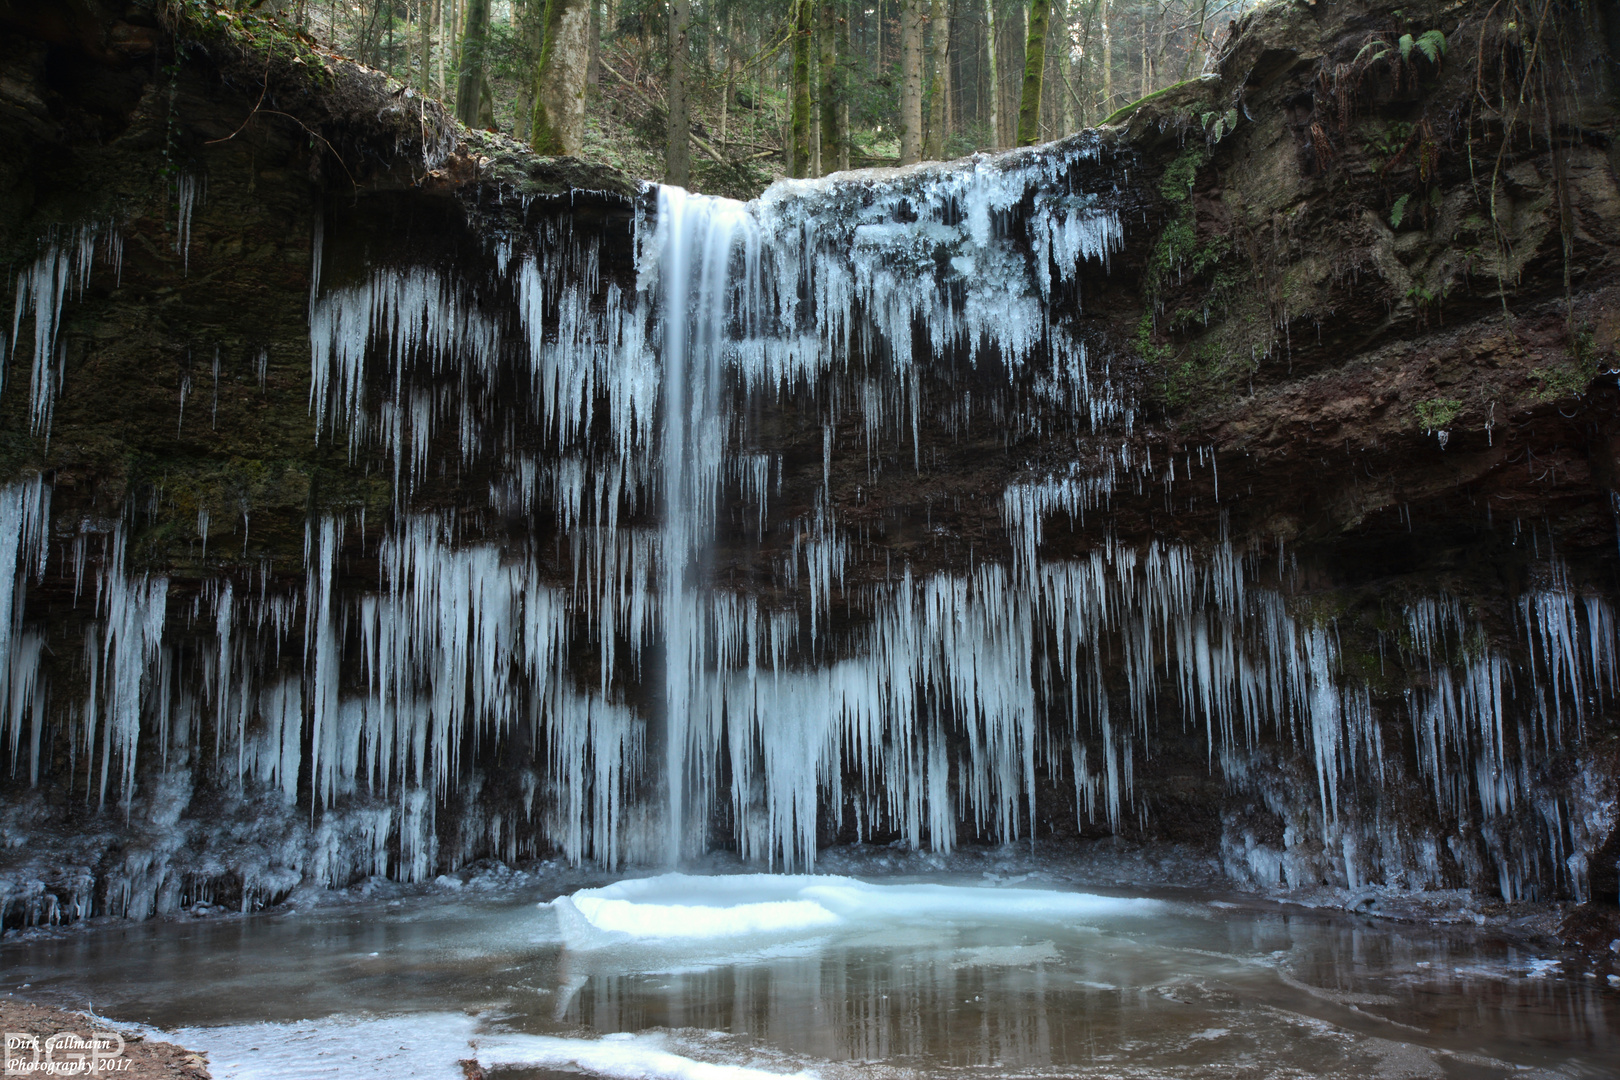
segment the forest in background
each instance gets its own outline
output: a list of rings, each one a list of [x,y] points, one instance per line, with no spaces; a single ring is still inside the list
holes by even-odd
[[[466,124],[510,134],[544,153],[564,153],[706,192],[747,198],[782,176],[817,176],[848,168],[901,165],[1057,139],[1102,121],[1122,105],[1200,74],[1232,22],[1258,0],[463,0],[233,0],[236,7],[276,16],[336,50],[446,102]]]

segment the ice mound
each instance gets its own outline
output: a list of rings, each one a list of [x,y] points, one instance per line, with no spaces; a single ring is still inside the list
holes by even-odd
[[[638,941],[694,941],[755,936],[794,936],[878,922],[947,919],[960,922],[1004,922],[1009,920],[1070,923],[1108,917],[1150,914],[1162,906],[1157,901],[1035,889],[927,884],[874,884],[839,876],[765,874],[706,876],[674,873],[628,880],[558,898],[548,905],[557,912],[564,942],[569,948],[585,949]]]

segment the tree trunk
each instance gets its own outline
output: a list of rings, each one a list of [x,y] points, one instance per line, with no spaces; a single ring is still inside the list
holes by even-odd
[[[490,0],[469,0],[466,16],[466,24],[461,43],[456,101],[456,113],[458,120],[470,127],[478,127],[480,119],[480,108],[484,79],[484,56],[490,12]]]
[[[404,16],[404,25],[400,32],[400,43],[403,52],[401,81],[407,86],[414,86],[415,79],[414,75],[415,37],[413,30],[414,23],[412,16],[414,8],[411,2],[407,0]]]
[[[447,96],[446,55],[448,51],[448,39],[445,34],[445,0],[434,0],[434,23],[436,30],[438,47],[437,52],[437,74],[436,83],[437,95],[441,100]]]
[[[689,66],[689,38],[691,15],[690,0],[671,0],[669,8],[668,37],[668,91],[665,164],[665,183],[686,188],[690,181],[690,105],[688,93]]]
[[[970,22],[958,24],[958,38],[960,43],[962,29],[970,29],[972,36],[972,49],[958,48],[956,60],[959,75],[970,59],[972,75],[971,82],[972,91],[971,124],[981,128],[986,124],[987,97],[986,92],[988,77],[985,60],[985,42],[987,31],[982,19],[974,18]],[[980,5],[980,0],[958,0],[965,8],[975,10]],[[965,76],[956,84],[964,88],[970,84]],[[964,127],[968,122],[967,117],[963,116]]]
[[[1141,36],[1139,42],[1139,82],[1136,97],[1140,99],[1150,93],[1149,55],[1148,48],[1148,31],[1145,23],[1141,28]]]
[[[494,112],[494,90],[486,73],[480,76],[479,106],[476,126],[481,129],[493,131],[498,130]]]
[[[589,0],[588,5],[586,85],[590,96],[595,96],[600,83],[601,47],[601,14],[599,0]]]
[[[429,96],[432,88],[431,69],[433,37],[433,26],[437,13],[437,0],[421,0],[420,17],[420,48],[421,54],[420,91],[424,97]]]
[[[544,0],[525,0],[526,16],[523,24],[524,58],[527,64],[533,64],[537,70],[543,43]],[[537,79],[521,80],[516,103],[513,137],[526,143],[530,137]]]
[[[822,133],[821,116],[819,46],[819,24],[816,14],[820,7],[812,0],[812,19],[815,26],[817,38],[811,42],[811,70],[810,86],[811,90],[810,133],[809,141],[810,151],[810,160],[806,175],[810,177],[816,177],[823,174],[821,159],[821,141]]]
[[[959,44],[955,51],[947,51],[945,59],[946,72],[943,85],[945,101],[944,136],[945,142],[945,152],[949,153],[949,142],[951,134],[959,130],[959,120],[961,113],[962,96],[961,87],[961,49]],[[949,21],[954,28],[961,29],[957,23],[960,0],[947,0],[950,12]]]
[[[1097,16],[1100,5],[1099,0],[1091,0],[1089,8],[1083,3],[1077,4],[1080,19],[1074,26],[1077,33],[1080,56],[1079,64],[1071,68],[1070,83],[1074,97],[1074,116],[1076,129],[1089,127],[1095,114],[1095,78],[1096,60],[1093,48],[1093,37],[1097,27]]]
[[[1207,0],[1201,0],[1199,18],[1195,38],[1192,46],[1189,51],[1181,73],[1181,79],[1185,80],[1189,76],[1194,58],[1202,54],[1204,45],[1203,38],[1207,16]]]
[[[446,17],[448,25],[443,36],[443,52],[447,65],[456,62],[453,54],[459,52],[462,28],[462,12],[465,0],[444,0],[446,7]],[[443,92],[448,103],[454,106],[456,100],[452,92],[455,88],[449,83],[447,74],[443,81]]]
[[[989,88],[988,96],[990,136],[993,148],[997,149],[1001,148],[1000,95],[1000,84],[997,59],[997,50],[998,44],[995,24],[994,7],[995,0],[985,0],[987,46],[986,50]]]
[[[884,0],[875,0],[876,42],[875,62],[874,66],[877,72],[881,75],[886,73],[883,43],[884,27]]]
[[[535,98],[531,122],[530,143],[537,153],[552,156],[579,156],[583,141],[585,93],[589,62],[589,0],[548,0],[545,11],[541,54],[536,70]]]
[[[1018,113],[1021,101],[1025,36],[1026,13],[1022,3],[1015,3],[1009,11],[1002,11],[1003,18],[999,27],[998,42],[1002,50],[998,62],[1001,78],[1001,99],[998,111],[1002,121],[1002,130],[999,136],[999,145],[1003,148],[1017,145]]]
[[[1071,68],[1072,26],[1067,8],[1067,0],[1055,0],[1054,10],[1055,22],[1052,46],[1055,53],[1055,69],[1056,87],[1052,96],[1055,112],[1054,116],[1056,137],[1064,138],[1078,129],[1080,122],[1075,114]]]
[[[727,142],[729,109],[731,101],[735,93],[736,51],[732,42],[732,10],[729,6],[726,11],[723,29],[723,36],[725,44],[726,68],[724,91],[721,102],[719,122],[719,140],[722,145]]]
[[[1103,103],[1100,114],[1105,118],[1113,112],[1113,83],[1112,40],[1109,19],[1109,11],[1111,0],[1101,0],[1102,62]]]
[[[900,124],[900,166],[906,166],[921,161],[923,134],[922,90],[923,49],[922,16],[925,0],[901,0],[901,64],[902,82]]]
[[[794,11],[792,53],[792,98],[789,167],[790,177],[803,178],[809,175],[812,155],[811,138],[811,85],[812,50],[815,31],[814,6],[813,0],[794,0]]]
[[[947,133],[947,101],[949,81],[948,47],[950,31],[948,9],[948,0],[932,0],[931,21],[933,36],[932,60],[930,74],[930,101],[927,144],[924,156],[930,160],[943,160],[946,155]]]
[[[838,78],[839,96],[837,115],[838,145],[838,168],[844,171],[850,169],[850,131],[849,74],[852,55],[850,33],[854,14],[863,4],[863,0],[850,0],[849,17],[839,20],[837,35],[837,50],[839,58]]]
[[[845,140],[840,121],[845,97],[838,45],[838,18],[835,0],[822,0],[820,7],[820,47],[819,64],[820,86],[820,170],[823,175],[838,169]]]
[[[1052,0],[1031,0],[1029,11],[1022,90],[1019,112],[1017,139],[1020,146],[1030,146],[1040,141],[1040,109],[1045,63],[1045,47]]]

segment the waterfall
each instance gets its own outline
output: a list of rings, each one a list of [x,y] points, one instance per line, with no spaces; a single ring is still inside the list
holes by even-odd
[[[222,572],[180,617],[166,578],[127,566],[127,525],[61,522],[48,534],[50,485],[36,478],[0,490],[0,691],[11,761],[29,760],[20,735],[51,681],[23,618],[23,587],[54,544],[99,567],[86,619],[97,646],[52,662],[89,694],[66,721],[101,800],[162,818],[187,808],[171,747],[238,807],[267,855],[242,874],[245,904],[302,877],[329,885],[377,871],[414,881],[482,855],[664,864],[719,844],[773,867],[810,868],[828,831],[944,853],[967,841],[1029,841],[1062,814],[1070,831],[1129,833],[1154,812],[1137,790],[1158,741],[1178,730],[1196,732],[1209,774],[1291,822],[1283,847],[1229,817],[1221,853],[1232,876],[1263,885],[1397,880],[1441,885],[1440,856],[1499,877],[1505,896],[1582,892],[1588,825],[1537,786],[1536,765],[1580,744],[1596,697],[1616,692],[1616,627],[1608,600],[1579,590],[1553,565],[1519,600],[1517,646],[1443,594],[1411,601],[1380,624],[1375,650],[1414,678],[1395,705],[1343,639],[1340,617],[1292,600],[1286,561],[1263,540],[1123,543],[1109,524],[1116,494],[1142,495],[1215,464],[1200,451],[1155,452],[1142,440],[1121,353],[1085,314],[1087,281],[1105,279],[1132,206],[1128,162],[1089,139],[894,175],[783,182],[749,204],[655,188],[635,206],[634,268],[614,270],[601,239],[550,213],[490,239],[490,267],[375,264],[342,279],[327,265],[309,293],[310,407],[318,432],[392,485],[386,522],[334,506],[308,521],[303,574]],[[937,505],[999,530],[977,546],[934,526],[936,461],[954,454],[996,463],[980,506]],[[14,327],[35,311],[35,365],[49,364],[72,259],[53,246],[19,283]],[[157,862],[120,869],[128,910],[153,910]],[[1426,823],[1380,833],[1410,787],[1433,800]],[[915,539],[880,536],[892,519],[860,510],[872,490],[900,504]],[[1298,761],[1308,794],[1281,790],[1265,770],[1277,753]],[[1409,730],[1417,778],[1386,744]],[[1518,839],[1534,833],[1557,838],[1527,857]],[[1050,541],[1065,529],[1079,537],[1060,559]]]
[[[677,860],[685,847],[685,781],[689,765],[690,716],[704,661],[704,583],[730,423],[722,404],[728,326],[733,316],[733,259],[743,262],[742,293],[747,297],[759,259],[759,229],[745,206],[734,201],[691,195],[678,188],[659,188],[654,272],[657,278],[662,374],[661,479],[664,503],[660,549],[664,578],[662,601],[666,647],[664,688],[668,853]],[[747,324],[754,313],[745,307],[735,313]]]

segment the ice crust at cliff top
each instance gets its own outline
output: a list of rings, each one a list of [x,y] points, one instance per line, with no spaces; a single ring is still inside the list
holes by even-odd
[[[1384,653],[1428,674],[1397,706],[1379,702],[1344,655],[1333,617],[1290,604],[1288,555],[1259,542],[1125,544],[1103,527],[1113,494],[1216,469],[1197,449],[1155,458],[1134,439],[1133,393],[1112,367],[1117,348],[1082,316],[1084,279],[1103,280],[1128,224],[1131,161],[1088,136],[1049,147],[896,175],[783,182],[749,205],[660,187],[637,204],[633,288],[604,273],[601,238],[558,216],[489,240],[498,272],[487,280],[448,264],[374,265],[338,281],[319,268],[309,304],[310,404],[322,438],[383,466],[394,495],[387,521],[331,513],[308,524],[301,586],[272,574],[214,578],[184,592],[134,566],[129,522],[50,520],[51,483],[33,476],[0,490],[0,723],[12,768],[37,780],[46,729],[67,726],[80,798],[147,827],[147,836],[67,890],[23,875],[5,883],[7,908],[42,923],[88,914],[101,876],[106,910],[138,917],[178,906],[183,873],[237,877],[245,908],[307,883],[338,886],[372,874],[419,882],[485,854],[511,860],[555,850],[574,862],[663,864],[723,844],[770,869],[809,870],[828,822],[944,854],[966,839],[1032,842],[1057,791],[1079,825],[1118,832],[1153,812],[1136,791],[1161,722],[1202,731],[1209,769],[1286,817],[1288,794],[1256,779],[1260,762],[1296,761],[1314,805],[1283,841],[1229,828],[1220,855],[1232,879],[1253,884],[1442,887],[1442,861],[1511,898],[1588,895],[1588,859],[1615,815],[1585,741],[1585,719],[1617,692],[1616,629],[1609,601],[1572,585],[1551,548],[1517,604],[1516,649],[1494,643],[1476,616],[1445,594],[1402,602],[1384,633]],[[996,494],[1011,553],[972,551],[957,569],[933,570],[892,559],[834,497],[834,476],[924,471],[935,446],[986,421],[1072,448],[1062,465],[1035,464]],[[17,284],[12,340],[33,354],[33,424],[47,434],[56,397],[74,389],[51,364],[62,311],[92,274],[117,273],[117,228],[103,224],[52,239]],[[53,686],[23,601],[50,564],[70,568],[87,632]],[[256,807],[215,870],[185,868],[189,805],[204,786]],[[819,480],[811,499],[787,502],[783,415],[819,431]],[[498,744],[527,757],[517,798],[489,799],[476,755]],[[445,475],[488,477],[471,509],[419,504],[424,485]],[[768,553],[770,578],[737,583],[719,552],[744,541]],[[1078,557],[1043,555],[1047,533],[1091,525],[1098,541]],[[1392,799],[1416,781],[1426,789],[1435,824],[1402,822]],[[1382,745],[1388,721],[1411,731],[1409,760]],[[376,579],[356,586],[353,567],[376,565]]]

